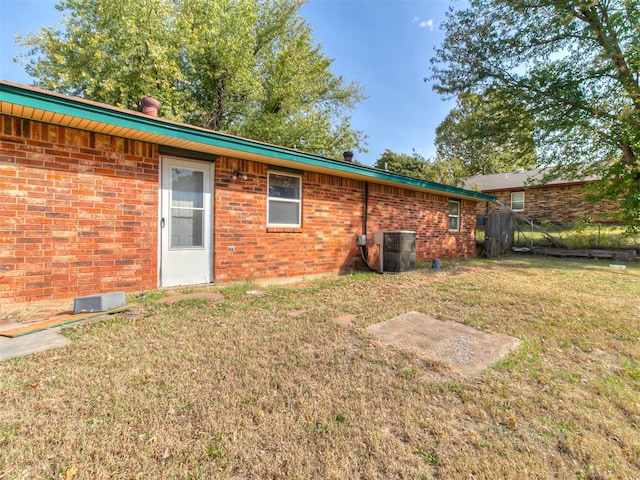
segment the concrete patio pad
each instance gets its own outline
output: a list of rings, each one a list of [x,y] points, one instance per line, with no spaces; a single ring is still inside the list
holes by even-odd
[[[454,371],[466,377],[474,377],[479,375],[489,366],[505,356],[514,348],[521,344],[519,339],[498,333],[485,332],[472,327],[455,322],[447,322],[438,320],[428,315],[417,312],[408,313],[368,327],[367,331],[377,337],[385,344],[400,346],[419,352],[429,359],[447,364]]]
[[[0,336],[0,361],[8,360],[12,358],[21,357],[31,354],[51,349],[65,346],[71,343],[69,339],[60,334],[60,328],[54,328],[15,338],[4,337]]]

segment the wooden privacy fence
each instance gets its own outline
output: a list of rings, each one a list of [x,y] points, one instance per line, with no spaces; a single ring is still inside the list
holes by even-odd
[[[512,212],[492,212],[485,218],[485,253],[487,257],[497,257],[509,253],[514,243],[514,225]]]

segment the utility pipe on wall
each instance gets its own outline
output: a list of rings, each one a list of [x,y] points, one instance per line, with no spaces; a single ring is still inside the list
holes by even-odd
[[[367,233],[368,211],[369,189],[369,182],[365,182],[364,189],[364,197],[363,220],[363,226],[362,230],[365,240],[365,244],[359,246],[361,256],[365,264],[370,271],[374,271],[380,273],[378,270],[371,267],[368,261],[368,248],[366,244]]]
[[[363,224],[363,235],[367,236],[367,230],[368,210],[369,188],[369,182],[365,181],[364,192],[364,201]]]

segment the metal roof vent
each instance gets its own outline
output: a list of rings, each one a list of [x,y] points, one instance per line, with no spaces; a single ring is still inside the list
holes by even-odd
[[[142,112],[147,115],[154,117],[158,117],[158,112],[161,104],[158,100],[152,97],[146,96],[141,99],[139,103],[142,108]]]
[[[354,155],[352,151],[344,151],[343,154],[343,158],[345,162],[353,162],[353,155]]]

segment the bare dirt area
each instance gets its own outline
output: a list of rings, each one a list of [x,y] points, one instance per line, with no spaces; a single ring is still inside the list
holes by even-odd
[[[519,257],[495,261],[477,260],[443,264],[442,270],[422,269],[403,275],[357,274],[287,286],[260,287],[261,295],[247,295],[256,285],[239,285],[209,290],[224,296],[213,299],[189,298],[160,303],[163,294],[148,292],[132,310],[101,321],[63,329],[70,345],[0,363],[0,478],[106,479],[111,478],[214,478],[523,479],[634,479],[640,469],[640,267],[630,262],[625,270],[610,269],[605,262]],[[461,375],[454,365],[403,344],[384,342],[369,328],[416,311],[440,322],[454,322],[486,334],[500,334],[521,340],[521,344],[473,376]]]

